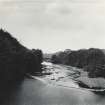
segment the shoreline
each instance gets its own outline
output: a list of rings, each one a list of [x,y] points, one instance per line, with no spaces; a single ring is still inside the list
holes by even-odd
[[[105,90],[105,89],[99,89],[95,88],[97,89],[93,88],[86,88],[81,86],[77,87],[71,87],[57,84],[53,85],[54,84],[49,84],[48,82],[43,79],[39,77],[30,75],[29,79],[39,80],[40,81],[45,84],[50,85],[56,87],[54,86],[61,87],[68,89],[75,89],[87,91],[96,92],[104,92]],[[77,83],[78,85],[80,84],[78,83]],[[84,83],[84,85],[85,85],[85,84]]]

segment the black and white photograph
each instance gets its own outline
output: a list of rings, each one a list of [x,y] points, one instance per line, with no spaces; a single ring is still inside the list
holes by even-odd
[[[0,0],[0,105],[105,105],[105,0]]]

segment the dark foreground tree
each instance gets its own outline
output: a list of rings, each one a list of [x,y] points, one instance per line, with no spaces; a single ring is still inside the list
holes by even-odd
[[[11,36],[10,33],[7,32],[1,29],[0,32],[0,84],[1,82],[5,84],[8,83],[13,83],[11,82],[19,80],[25,77],[23,76],[27,73],[37,72],[41,72],[41,66],[42,58],[42,54],[41,50],[30,50],[25,47],[19,43],[16,39]]]

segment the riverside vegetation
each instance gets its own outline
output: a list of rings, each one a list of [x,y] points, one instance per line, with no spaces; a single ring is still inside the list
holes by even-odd
[[[0,31],[0,83],[2,83],[3,88],[4,86],[5,85],[14,84],[15,82],[20,80],[23,79],[26,74],[26,73],[30,73],[32,74],[36,72],[40,72],[42,71],[41,66],[43,65],[41,65],[43,57],[42,58],[43,54],[42,56],[42,51],[38,49],[33,49],[31,50],[20,44],[19,41],[18,41],[14,38],[13,38],[11,34],[7,32],[2,29]]]
[[[26,75],[26,74],[30,74],[34,75],[37,73],[41,73],[43,69],[41,64],[43,60],[43,55],[41,50],[37,49],[29,49],[24,46],[21,44],[9,33],[8,32],[1,29],[0,32],[0,83],[2,84],[0,88],[3,88],[7,86],[7,88],[12,85],[18,82],[19,81],[23,80]],[[81,68],[85,71],[87,71],[90,78],[95,78],[100,77],[105,78],[105,51],[102,49],[91,48],[89,49],[83,49],[75,51],[68,49],[67,50],[48,55],[45,56],[48,56],[47,61],[49,61],[56,64],[60,64],[69,65],[75,67]],[[44,57],[44,61],[45,59],[47,57]]]
[[[75,67],[81,68],[85,71],[87,71],[90,78],[94,78],[99,77],[105,78],[105,53],[103,49],[89,48],[91,49],[82,49],[75,51],[70,50],[68,49],[64,51],[58,52],[52,55],[51,60],[52,63],[59,64],[64,64],[69,65]]]

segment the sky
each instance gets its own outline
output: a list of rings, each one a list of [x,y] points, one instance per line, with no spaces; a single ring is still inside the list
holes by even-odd
[[[105,49],[105,0],[0,0],[0,28],[2,28],[9,32],[15,37],[24,45],[29,48],[37,48],[41,49],[45,52],[55,52],[60,50],[69,49],[75,49],[88,48],[92,47]]]

